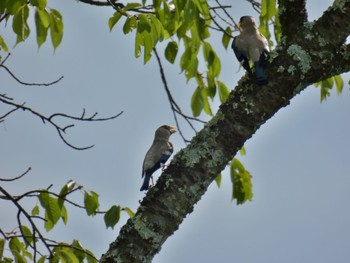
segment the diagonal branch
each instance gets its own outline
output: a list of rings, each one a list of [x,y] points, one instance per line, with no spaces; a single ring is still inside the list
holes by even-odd
[[[320,42],[329,43],[334,46],[338,46],[344,43],[346,39],[350,34],[350,23],[348,22],[349,18],[350,8],[350,0],[344,1],[334,1],[332,6],[327,9],[324,13],[315,23],[314,28],[313,26],[314,33],[318,32],[321,37]]]

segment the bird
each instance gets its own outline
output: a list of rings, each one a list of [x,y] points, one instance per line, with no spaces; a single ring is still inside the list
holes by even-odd
[[[260,33],[256,25],[255,19],[251,16],[242,16],[238,24],[238,28],[240,29],[240,34],[234,38],[231,46],[238,60],[249,75],[252,75],[252,71],[249,64],[249,59],[254,63],[256,82],[259,85],[264,85],[268,83],[267,77],[265,73],[264,67],[264,63],[270,50],[269,49],[268,42],[266,38]]]
[[[153,142],[146,154],[143,162],[142,173],[142,179],[144,176],[144,180],[140,191],[149,190],[149,182],[151,178],[153,186],[153,178],[152,174],[161,167],[164,170],[166,166],[165,165],[166,162],[172,154],[174,150],[173,145],[169,140],[171,135],[176,132],[176,127],[169,125],[163,125],[156,130]]]

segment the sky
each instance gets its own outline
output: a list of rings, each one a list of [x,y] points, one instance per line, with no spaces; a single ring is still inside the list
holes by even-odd
[[[14,47],[6,64],[21,80],[29,82],[49,82],[65,76],[58,84],[48,87],[21,86],[4,71],[0,70],[0,92],[47,115],[59,112],[80,116],[83,110],[88,114],[98,112],[100,117],[107,117],[123,111],[122,115],[113,121],[98,123],[75,123],[75,127],[70,129],[66,138],[76,146],[96,145],[91,149],[82,152],[71,149],[60,140],[54,128],[27,112],[17,111],[0,124],[1,149],[0,154],[1,178],[15,177],[31,167],[31,172],[18,182],[1,184],[15,195],[35,188],[45,188],[53,183],[53,190],[59,191],[63,184],[72,178],[86,188],[100,193],[101,210],[105,210],[115,203],[136,210],[139,202],[145,195],[139,190],[142,183],[141,172],[143,158],[153,139],[155,129],[164,124],[175,124],[161,80],[155,58],[144,66],[142,59],[134,59],[134,35],[123,35],[120,24],[110,33],[107,22],[113,11],[109,8],[92,7],[75,1],[48,1],[50,7],[60,10],[63,15],[65,29],[62,43],[55,52],[48,41],[38,51],[32,18],[31,22],[32,34],[27,41]],[[254,136],[245,144],[247,155],[239,158],[253,176],[253,201],[240,206],[231,201],[232,188],[228,171],[224,172],[221,188],[214,183],[173,235],[165,243],[154,259],[153,263],[228,262],[252,263],[257,262],[319,262],[347,262],[350,258],[350,212],[347,202],[350,198],[350,140],[350,122],[348,116],[350,109],[349,85],[347,83],[339,96],[333,90],[331,97],[321,104],[319,90],[312,85],[293,99],[288,107],[282,109],[256,132]],[[120,222],[114,230],[106,229],[101,216],[87,218],[84,211],[69,206],[69,223],[65,226],[61,223],[49,233],[49,237],[69,242],[77,238],[98,257],[108,249],[109,243],[115,239],[128,217],[123,213]],[[176,101],[186,113],[191,114],[190,99],[195,87],[191,81],[187,84],[177,65],[170,65],[163,60],[168,81]],[[239,67],[232,51],[221,49],[217,44],[222,62],[221,78],[232,89],[244,73]],[[1,201],[0,212],[1,228],[9,231],[16,227],[14,210]],[[236,1],[228,12],[237,20],[243,15],[259,16],[245,0]],[[308,1],[309,21],[316,20],[333,1]],[[15,39],[11,35],[11,25],[1,26],[1,34],[10,41],[11,50]],[[186,146],[177,132],[171,138],[176,152]],[[188,127],[182,126],[186,135],[190,139],[194,134]],[[81,201],[84,194],[76,192],[74,198]],[[6,112],[7,108],[0,104],[0,114]],[[217,98],[213,103],[214,111],[219,107]],[[344,82],[348,82],[350,74],[344,74]]]

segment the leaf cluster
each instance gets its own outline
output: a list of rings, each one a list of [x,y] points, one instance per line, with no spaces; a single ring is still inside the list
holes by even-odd
[[[28,20],[30,12],[34,12],[34,16],[36,31],[36,38],[38,46],[39,47],[46,41],[48,33],[50,32],[51,41],[55,50],[58,47],[62,40],[63,36],[63,21],[62,16],[58,10],[51,8],[47,8],[47,0],[32,0],[28,1],[24,0],[4,0],[0,2],[0,14],[3,14],[2,19],[10,20],[12,17],[12,29],[17,37],[16,44],[25,41],[29,36],[31,31],[30,29]],[[0,47],[7,52],[8,48],[3,38],[0,35]]]
[[[4,237],[0,239],[0,262],[12,262],[12,258],[17,262],[26,262],[30,261],[39,262],[43,262],[47,260],[50,262],[97,262],[97,260],[92,252],[82,246],[79,240],[75,240],[71,243],[63,242],[57,242],[46,237],[41,229],[40,222],[44,222],[44,228],[46,232],[50,232],[57,224],[61,220],[66,225],[68,221],[68,212],[66,204],[85,210],[88,216],[93,216],[97,214],[103,214],[106,227],[114,227],[118,222],[120,218],[120,211],[125,211],[131,218],[135,213],[129,208],[122,208],[114,204],[107,212],[100,211],[99,196],[96,192],[87,189],[73,181],[69,181],[63,186],[58,194],[50,190],[52,186],[45,189],[41,189],[29,191],[19,196],[13,196],[2,187],[0,185],[0,200],[12,202],[18,209],[17,218],[18,227],[11,231],[7,232],[0,227],[0,233]],[[83,206],[75,202],[69,198],[76,191],[83,192]],[[23,199],[32,199],[37,200],[29,213],[21,204]],[[18,180],[26,174],[30,169],[23,175],[13,179],[0,179],[0,181],[8,182]],[[6,250],[9,250],[12,256],[7,255]],[[45,253],[41,247],[47,248]]]

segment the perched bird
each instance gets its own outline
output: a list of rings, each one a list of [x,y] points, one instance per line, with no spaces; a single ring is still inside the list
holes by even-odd
[[[268,42],[266,38],[259,32],[255,22],[254,18],[250,16],[242,16],[239,21],[238,26],[240,30],[240,34],[234,38],[231,46],[238,60],[242,65],[245,70],[251,75],[252,73],[249,63],[249,59],[254,63],[256,82],[259,85],[264,85],[268,83],[264,68],[264,62],[269,52]]]
[[[146,154],[143,164],[142,173],[142,177],[144,177],[144,181],[140,191],[148,190],[149,184],[150,179],[152,179],[152,186],[153,184],[153,178],[152,174],[161,167],[164,169],[165,163],[173,153],[173,146],[169,139],[172,134],[176,132],[176,128],[172,126],[168,125],[163,125],[156,130],[154,139],[152,144],[150,148]]]

